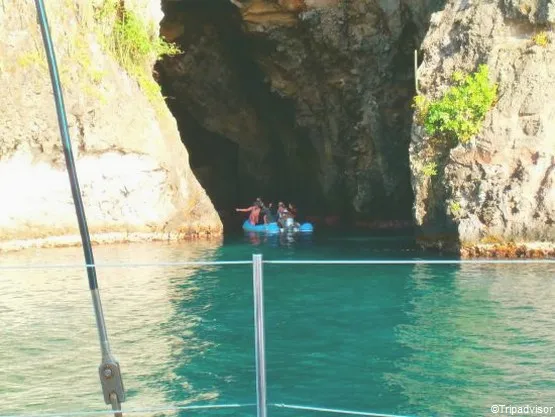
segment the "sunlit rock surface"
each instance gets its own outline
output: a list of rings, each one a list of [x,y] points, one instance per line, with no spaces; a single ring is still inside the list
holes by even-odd
[[[79,179],[89,225],[94,241],[170,239],[222,235],[221,223],[208,197],[190,170],[187,152],[180,140],[175,121],[167,110],[160,94],[146,96],[134,78],[128,75],[102,47],[98,34],[100,30],[94,18],[94,9],[103,2],[79,0],[68,1],[48,1],[47,9],[55,45]],[[52,90],[33,2],[16,0],[4,4],[0,9],[0,138],[0,193],[2,200],[0,211],[0,249],[22,247],[31,245],[70,244],[79,242],[77,223],[64,161]],[[125,5],[149,25],[156,25],[162,17],[159,3],[155,1],[126,1]]]
[[[534,6],[524,7],[523,2],[497,1],[463,2],[450,1],[445,11],[433,15],[432,25],[423,44],[424,60],[419,70],[420,89],[428,97],[438,97],[451,83],[450,78],[455,70],[471,72],[481,63],[489,66],[491,81],[499,84],[498,100],[488,114],[481,131],[470,143],[449,150],[439,165],[437,177],[423,174],[423,166],[439,154],[424,130],[415,123],[410,153],[415,197],[415,218],[423,233],[423,242],[433,247],[452,246],[461,248],[464,256],[495,256],[497,247],[500,256],[537,256],[555,253],[555,105],[552,98],[555,93],[555,47],[551,33],[547,45],[539,45],[533,39],[549,18],[547,1],[529,2]]]

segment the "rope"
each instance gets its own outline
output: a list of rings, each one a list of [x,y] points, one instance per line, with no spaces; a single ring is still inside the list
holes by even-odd
[[[143,408],[131,409],[111,410],[75,411],[63,413],[27,414],[5,415],[0,415],[0,417],[76,417],[84,415],[112,415],[116,412],[120,411],[123,413],[152,413],[168,411],[189,411],[207,409],[239,408],[256,406],[256,404],[246,403],[248,404],[225,404],[203,405],[179,406],[169,406],[157,408]]]
[[[270,404],[270,406],[281,408],[286,408],[291,409],[312,411],[323,412],[335,413],[340,414],[355,415],[371,417],[412,417],[410,416],[404,416],[391,414],[387,414],[368,412],[354,411],[350,410],[336,409],[317,407],[303,406],[299,405],[277,404]]]
[[[526,264],[555,264],[555,259],[543,259],[539,260],[527,259],[510,260],[505,260],[264,260],[263,263],[267,264],[290,265],[463,265],[468,264],[475,265],[498,264],[503,265]],[[0,270],[21,270],[44,269],[75,269],[90,268],[94,267],[99,268],[140,268],[163,267],[196,266],[220,266],[243,265],[252,265],[252,260],[237,261],[190,261],[170,262],[148,263],[129,263],[83,264],[42,264],[20,265],[0,265]]]

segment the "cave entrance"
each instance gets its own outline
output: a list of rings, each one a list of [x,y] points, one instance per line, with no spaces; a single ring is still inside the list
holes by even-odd
[[[412,118],[411,101],[414,94],[413,53],[421,41],[429,18],[425,16],[413,16],[411,8],[401,1],[402,29],[394,35],[385,29],[375,40],[369,38],[366,53],[348,47],[356,38],[349,40],[348,23],[351,15],[358,13],[355,2],[347,2],[332,13],[346,13],[339,21],[344,27],[336,33],[340,47],[330,46],[317,33],[319,22],[281,29],[247,31],[238,8],[228,0],[163,0],[164,19],[161,26],[162,36],[179,46],[184,53],[175,57],[166,57],[156,64],[155,71],[168,105],[177,121],[183,142],[188,150],[193,171],[210,197],[225,224],[238,228],[240,221],[234,211],[234,207],[249,206],[256,197],[262,197],[266,202],[283,200],[296,203],[302,213],[322,217],[335,216],[353,223],[394,220],[411,221],[414,198],[411,187],[408,152]],[[386,15],[378,6],[357,17],[361,19],[384,19]],[[372,52],[373,47],[379,54],[379,59]]]
[[[312,213],[324,205],[314,173],[318,169],[313,148],[305,133],[296,126],[294,104],[272,93],[263,73],[255,60],[253,50],[261,47],[257,40],[245,36],[237,7],[227,0],[223,1],[188,0],[163,2],[164,19],[161,25],[161,33],[169,41],[176,43],[185,54],[174,57],[165,57],[155,65],[155,74],[167,103],[178,124],[182,140],[189,153],[191,169],[212,200],[224,223],[230,220],[237,226],[237,218],[233,208],[250,205],[255,198],[260,196],[266,201],[292,201],[304,211]]]

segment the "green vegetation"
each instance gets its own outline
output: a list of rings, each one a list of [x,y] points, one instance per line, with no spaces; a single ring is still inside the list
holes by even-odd
[[[45,53],[42,49],[35,50],[34,48],[20,53],[16,60],[17,68],[22,69],[28,69],[33,68],[48,76],[49,69]],[[59,67],[59,74],[61,83],[64,87],[70,83],[70,74],[68,69],[61,64]],[[37,78],[34,82],[39,80]]]
[[[166,42],[148,30],[145,24],[132,12],[124,10],[120,19],[116,20],[113,29],[112,49],[118,61],[124,68],[133,70],[137,64],[148,64],[153,57],[158,58],[162,55],[174,55],[180,53],[179,49],[173,45]]]
[[[46,54],[42,48],[31,48],[31,49],[23,51],[18,55],[17,60],[17,65],[21,68],[37,67],[41,70],[48,71],[48,67],[47,63]]]
[[[92,83],[96,85],[99,85],[106,75],[106,71],[96,68],[91,58],[91,52],[85,39],[85,34],[81,33],[77,33],[73,38],[69,46],[68,56],[71,58],[71,63],[75,62],[79,64],[84,72]]]
[[[437,175],[437,163],[435,162],[429,162],[422,167],[422,173],[426,176],[427,176],[431,177]]]
[[[97,100],[103,104],[107,104],[107,98],[105,94],[100,90],[97,88],[92,87],[89,83],[85,83],[80,86],[82,92],[87,95],[87,96]]]
[[[416,120],[419,125],[424,125],[429,108],[429,102],[423,95],[418,95],[414,97],[412,108],[415,110]]]
[[[533,40],[534,44],[542,47],[546,47],[550,42],[549,36],[548,36],[547,32],[543,31],[536,33],[532,38],[532,42]]]
[[[132,11],[122,8],[119,1],[111,0],[105,0],[95,12],[95,19],[99,25],[102,33],[100,33],[103,45],[114,57],[121,67],[134,77],[145,94],[151,102],[155,103],[160,94],[160,87],[152,78],[152,61],[159,58],[163,55],[175,55],[182,52],[175,45],[167,42],[157,35],[153,24],[149,26]]]
[[[453,74],[454,85],[439,100],[431,101],[422,96],[416,96],[413,103],[413,107],[416,111],[416,120],[421,122],[429,135],[440,136],[463,143],[467,142],[480,131],[484,118],[496,100],[497,94],[497,85],[489,83],[489,73],[487,65],[481,65],[476,73],[466,75],[458,71]]]
[[[459,214],[462,208],[459,202],[455,201],[452,201],[450,205],[450,210],[453,215],[455,215],[455,216]]]

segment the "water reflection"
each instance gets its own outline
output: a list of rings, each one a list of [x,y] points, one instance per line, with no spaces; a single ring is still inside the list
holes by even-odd
[[[287,233],[271,234],[252,232],[245,232],[245,240],[254,246],[259,246],[263,245],[271,247],[292,247],[299,244],[306,245],[312,244],[312,234],[306,233]]]
[[[252,285],[251,280],[252,270],[249,265],[203,267],[186,281],[175,284],[172,291],[179,295],[173,298],[174,314],[169,324],[194,316],[198,325],[192,334],[183,333],[179,336],[183,339],[183,345],[172,361],[177,378],[187,382],[187,386],[175,386],[168,398],[173,402],[210,401],[215,399],[219,403],[253,402],[255,389],[254,359],[253,352]],[[188,298],[186,295],[193,288],[197,289],[194,297]],[[244,410],[232,410],[234,416],[238,415]],[[219,416],[224,410],[217,410]],[[195,415],[203,414],[198,411]]]
[[[528,404],[555,405],[552,394],[555,387],[552,377],[555,364],[551,351],[555,338],[555,322],[553,300],[555,293],[554,273],[547,273],[546,266],[520,265],[516,268],[505,265],[462,265],[458,267],[415,265],[406,291],[412,294],[411,307],[407,312],[410,323],[396,327],[396,342],[411,349],[412,354],[396,362],[396,371],[387,376],[391,386],[400,386],[407,401],[406,412],[447,416],[470,415],[489,415],[491,404]]]
[[[79,269],[37,269],[33,270],[0,270],[0,325],[2,332],[0,348],[0,408],[3,414],[18,413],[99,409],[104,405],[97,370],[100,360],[98,337],[85,272]],[[178,292],[174,289],[199,270],[194,267],[150,267],[146,268],[98,268],[98,275],[102,301],[113,350],[121,365],[128,397],[127,408],[159,406],[167,402],[168,391],[189,386],[188,381],[176,374],[172,366],[174,356],[179,355],[181,360],[186,360],[182,353],[202,348],[204,341],[183,335],[193,336],[199,319],[195,314],[183,315],[175,312],[175,299],[194,299],[197,289],[194,285],[182,286]],[[139,262],[144,263],[204,260],[212,258],[219,244],[207,242],[192,242],[183,245],[139,244],[96,247],[95,252],[97,263]],[[80,248],[33,250],[2,254],[1,265],[44,263],[82,263],[83,256]]]
[[[269,400],[409,415],[467,416],[489,415],[490,404],[528,403],[550,405],[554,385],[551,377],[555,364],[550,354],[555,343],[555,322],[552,304],[555,288],[553,266],[441,265],[368,266],[266,265],[264,270]],[[255,397],[252,292],[252,271],[249,265],[199,267],[98,269],[102,297],[114,350],[122,365],[129,407],[155,407],[163,404],[205,401],[252,403]],[[99,409],[103,400],[97,375],[100,356],[89,292],[83,270],[0,271],[0,327],[0,414]],[[228,243],[220,249],[202,241],[181,246],[135,245],[96,248],[98,262],[146,262],[211,259],[224,260],[248,259],[254,248],[245,241]],[[313,245],[306,251],[298,244],[282,247],[262,246],[254,250],[271,259],[353,259],[384,255],[379,250],[388,243]],[[1,264],[42,262],[55,263],[81,263],[81,250],[75,248],[24,252],[1,256]],[[253,415],[252,410],[229,410],[234,416]],[[281,417],[299,415],[294,411],[271,410]],[[218,410],[195,415],[224,415]],[[404,252],[391,252],[391,256],[401,257]]]

